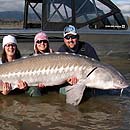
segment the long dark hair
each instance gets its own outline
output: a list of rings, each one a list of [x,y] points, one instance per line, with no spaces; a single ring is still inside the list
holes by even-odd
[[[3,51],[1,55],[1,59],[2,63],[4,63],[8,62],[7,55],[5,51],[5,49],[3,49]],[[14,56],[15,54],[15,59],[17,59],[21,58],[21,54],[18,48],[17,47],[16,45],[16,50]]]

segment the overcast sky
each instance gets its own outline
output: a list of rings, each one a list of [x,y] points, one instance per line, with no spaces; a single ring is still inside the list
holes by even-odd
[[[24,0],[0,0],[0,12],[3,11],[7,11],[5,10],[9,11],[20,10],[21,12],[24,8]]]
[[[126,15],[130,17],[130,0],[112,0],[121,10],[124,15]]]
[[[3,11],[8,10],[9,11],[20,10],[20,11],[24,10],[24,1],[26,0],[0,0],[0,12]],[[112,0],[121,10],[124,15],[130,16],[130,0]]]

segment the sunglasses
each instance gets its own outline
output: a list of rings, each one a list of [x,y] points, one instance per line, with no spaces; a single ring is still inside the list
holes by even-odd
[[[36,43],[39,44],[44,43],[48,43],[48,41],[46,40],[37,40]]]
[[[78,38],[77,37],[77,35],[66,35],[64,38],[68,40],[71,38],[72,39]]]
[[[4,46],[9,47],[11,46],[14,47],[17,45],[13,43],[11,44],[7,44]]]

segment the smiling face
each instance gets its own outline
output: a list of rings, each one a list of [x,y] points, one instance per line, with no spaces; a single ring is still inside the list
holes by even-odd
[[[45,32],[40,32],[36,34],[34,38],[34,50],[35,54],[43,53],[48,52],[49,48],[49,42],[48,37]]]
[[[68,47],[72,49],[76,46],[78,40],[77,35],[74,35],[70,34],[64,37],[64,42],[66,45]]]
[[[9,56],[10,57],[14,57],[16,50],[16,44],[12,43],[9,43],[4,46],[4,47],[7,57]]]
[[[41,52],[45,52],[48,47],[48,41],[46,40],[38,39],[36,42],[36,47],[37,51]]]

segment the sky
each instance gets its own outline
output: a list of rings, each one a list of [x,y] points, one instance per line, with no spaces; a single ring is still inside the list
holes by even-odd
[[[9,11],[20,10],[20,11],[24,10],[24,1],[26,0],[0,0],[0,12],[3,11],[8,10]],[[110,0],[113,2],[120,8],[124,16],[125,15],[130,17],[130,0]]]
[[[114,2],[121,10],[123,14],[130,17],[130,0],[112,0],[112,2]]]

